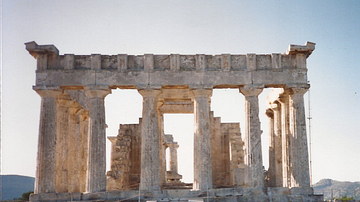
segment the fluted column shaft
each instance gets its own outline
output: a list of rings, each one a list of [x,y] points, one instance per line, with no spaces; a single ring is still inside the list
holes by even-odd
[[[272,108],[274,112],[274,140],[275,160],[275,177],[276,175],[275,186],[278,187],[282,187],[283,185],[282,180],[282,143],[281,124],[281,113],[280,104],[277,103],[277,102],[272,105]]]
[[[266,112],[267,117],[268,115],[269,121],[269,165],[268,172],[269,182],[268,186],[271,187],[275,187],[276,182],[276,178],[275,169],[276,171],[275,164],[275,146],[274,127],[274,113],[272,109],[267,109]]]
[[[280,95],[279,100],[281,104],[281,123],[282,143],[282,159],[283,169],[282,167],[283,175],[283,187],[291,187],[291,177],[290,156],[290,129],[289,108],[289,96],[287,91]]]
[[[262,132],[260,126],[259,114],[258,95],[262,92],[262,88],[254,86],[246,86],[241,88],[240,87],[240,91],[245,97],[245,117],[246,115],[245,124],[245,165],[247,165],[247,173],[245,176],[245,184],[251,187],[264,187],[264,179],[262,159],[261,138],[261,134]]]
[[[55,193],[56,173],[56,146],[57,124],[57,98],[61,93],[60,87],[48,87],[34,86],[33,88],[41,97],[41,106],[40,121],[38,143],[37,165],[35,185],[34,194],[46,193]]]
[[[160,190],[160,172],[159,143],[160,139],[159,134],[158,116],[157,103],[157,97],[160,93],[160,90],[139,90],[139,92],[143,97],[143,113],[141,127],[141,168],[140,185],[140,189],[150,191]]]
[[[68,162],[68,192],[71,193],[80,192],[80,179],[81,161],[81,157],[80,148],[82,147],[81,143],[80,126],[80,118],[78,112],[81,110],[78,103],[73,102],[70,106],[69,109],[69,122],[68,145],[68,158],[67,156]]]
[[[174,143],[168,143],[170,155],[169,161],[169,165],[170,171],[177,173],[178,173],[178,165],[177,154],[177,150],[179,146],[176,142]]]
[[[164,140],[163,135],[164,137],[164,118],[162,113],[158,112],[159,126],[159,150],[160,166],[159,170],[160,174],[160,183],[162,184],[166,183],[166,149]],[[158,110],[161,105],[158,101]]]
[[[291,88],[290,99],[290,124],[291,134],[292,134],[290,143],[291,145],[291,156],[292,174],[291,179],[292,183],[291,187],[310,187],[309,167],[308,152],[307,142],[306,125],[305,112],[303,95],[305,94],[308,88]]]
[[[88,160],[89,153],[88,155],[88,149],[89,140],[88,142],[89,132],[89,115],[88,111],[82,110],[80,116],[80,126],[81,146],[80,155],[81,160],[80,171],[80,192],[86,192],[87,170]]]
[[[56,154],[56,193],[63,193],[68,192],[68,164],[67,160],[68,156],[68,144],[69,120],[69,105],[71,104],[71,100],[68,95],[62,94],[57,100],[57,131]]]
[[[195,123],[194,146],[194,177],[193,190],[204,190],[212,188],[212,176],[211,153],[210,130],[210,116],[209,118],[210,110],[210,104],[209,106],[210,97],[212,94],[212,90],[206,89],[197,89],[192,91],[194,98],[194,111]]]
[[[85,91],[89,99],[89,115],[90,119],[89,134],[89,149],[88,166],[87,185],[86,190],[91,193],[96,192],[106,191],[106,145],[105,122],[105,111],[104,100],[105,96],[111,92],[107,86],[86,86]]]

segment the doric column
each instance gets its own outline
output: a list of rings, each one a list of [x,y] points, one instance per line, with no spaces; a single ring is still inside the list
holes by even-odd
[[[281,106],[281,123],[282,153],[282,164],[283,180],[283,187],[291,187],[291,180],[290,154],[290,132],[289,111],[289,99],[288,90],[285,90],[281,95],[280,93],[279,99]]]
[[[264,179],[262,159],[261,140],[261,133],[262,133],[260,125],[259,114],[258,95],[262,92],[263,88],[260,86],[248,85],[240,88],[240,92],[245,96],[245,117],[246,115],[245,124],[245,164],[247,167],[247,173],[245,177],[245,185],[252,187],[264,187]]]
[[[162,113],[160,113],[160,110],[158,110],[158,115],[159,133],[159,147],[160,169],[159,167],[160,175],[160,184],[162,184],[166,183],[166,151],[164,137],[164,118]],[[157,109],[158,109],[161,107],[162,103],[160,102],[158,102],[158,104]]]
[[[85,91],[89,99],[89,115],[90,119],[89,134],[89,150],[88,165],[87,186],[86,188],[87,192],[99,192],[106,191],[106,145],[105,122],[105,112],[104,99],[111,91],[108,86],[86,86]]]
[[[282,143],[281,124],[281,110],[280,105],[277,101],[276,103],[272,104],[272,109],[274,112],[274,140],[275,168],[275,186],[278,187],[282,187],[283,185],[283,181],[282,177],[283,173],[282,168]]]
[[[210,110],[210,106],[209,104],[212,93],[212,89],[195,89],[190,91],[193,93],[194,101],[194,111],[195,123],[194,146],[194,177],[193,190],[204,190],[212,188],[212,176],[211,153],[210,130],[210,116],[209,118]]]
[[[57,129],[56,152],[56,193],[63,193],[68,192],[68,165],[67,161],[68,155],[68,136],[69,128],[68,130],[69,122],[69,105],[71,104],[71,100],[69,95],[63,94],[57,98]]]
[[[37,165],[35,185],[34,194],[46,193],[55,193],[56,171],[56,146],[57,124],[57,97],[61,94],[61,90],[58,86],[54,87],[34,86],[33,88],[41,97],[41,106],[40,121],[38,143]]]
[[[68,145],[68,158],[67,156],[68,162],[68,192],[71,193],[80,192],[80,177],[81,161],[81,157],[80,148],[82,147],[81,143],[80,126],[80,121],[79,112],[81,109],[78,103],[74,102],[73,101],[69,108],[69,122]]]
[[[88,111],[84,110],[82,110],[80,114],[80,129],[81,143],[80,152],[81,156],[80,181],[80,192],[86,192],[87,170],[88,160],[89,153],[88,155],[88,149],[89,125],[89,115]]]
[[[140,189],[149,191],[160,190],[160,173],[159,142],[160,141],[159,132],[157,102],[157,97],[160,93],[160,90],[145,89],[143,90],[139,90],[139,92],[143,97],[143,111],[141,127],[141,168],[140,185]]]
[[[269,120],[269,163],[268,176],[269,180],[268,185],[270,187],[275,187],[276,176],[275,171],[276,170],[275,165],[275,146],[274,127],[274,111],[270,108],[266,110],[266,115],[268,116]]]
[[[292,182],[292,187],[310,187],[309,165],[308,154],[307,140],[306,127],[306,123],[304,103],[303,95],[307,92],[309,85],[302,87],[292,87],[290,95],[290,120],[291,142],[290,140],[291,148],[291,156],[292,174],[291,178]]]
[[[169,167],[171,172],[178,173],[178,165],[177,154],[177,150],[179,147],[179,146],[177,142],[172,142],[174,143],[169,143],[167,144],[169,148],[170,157],[169,160]]]

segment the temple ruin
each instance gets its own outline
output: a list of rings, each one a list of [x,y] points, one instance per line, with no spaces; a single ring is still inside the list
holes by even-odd
[[[88,55],[60,54],[55,45],[39,45],[34,42],[27,42],[25,47],[37,61],[36,84],[33,88],[41,97],[41,107],[35,189],[30,201],[46,201],[141,200],[170,201],[181,200],[185,201],[192,197],[202,197],[208,201],[322,201],[322,196],[314,195],[310,183],[305,113],[303,96],[308,89],[306,60],[315,48],[315,43],[308,42],[304,45],[290,45],[286,53],[232,55],[228,54],[214,55],[181,55],[177,54],[163,55],[129,55],[125,54],[111,55],[92,54]],[[164,117],[165,113],[193,113],[195,126],[194,137],[194,181],[192,185],[181,182],[182,176],[178,171],[177,152],[178,144],[171,134],[164,134]],[[137,89],[143,98],[143,113],[138,124],[120,124],[118,136],[105,138],[105,110],[104,99],[113,89],[124,89]],[[239,123],[221,123],[220,117],[215,117],[210,108],[212,90],[220,88],[236,88],[245,98],[245,133],[241,135]],[[269,169],[264,171],[262,162],[261,131],[259,113],[266,113],[270,124]],[[264,88],[275,88],[268,98],[266,112],[259,112],[258,96]],[[111,168],[106,172],[106,141],[111,141]],[[166,149],[170,150],[169,162],[166,161]],[[165,168],[169,163],[169,171]]]

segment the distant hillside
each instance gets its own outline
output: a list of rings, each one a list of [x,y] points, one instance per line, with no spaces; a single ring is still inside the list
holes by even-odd
[[[33,191],[34,189],[34,184],[35,178],[26,176],[14,175],[2,175],[1,178],[1,182],[2,188],[1,186],[2,191],[2,195],[1,200],[11,200],[15,198],[21,198],[22,194],[29,191]]]
[[[344,181],[346,182],[337,181],[329,179],[322,179],[317,183],[313,185],[314,191],[315,193],[320,194],[324,194],[324,199],[327,200],[327,199],[331,199],[331,192],[333,195],[333,197],[338,198],[342,198],[340,197],[346,195],[349,197],[354,197],[354,199],[359,200],[360,200],[360,182],[352,182]]]

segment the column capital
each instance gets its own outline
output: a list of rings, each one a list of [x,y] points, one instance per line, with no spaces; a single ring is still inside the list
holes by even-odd
[[[71,101],[71,104],[69,106],[69,112],[72,114],[77,114],[81,113],[82,109],[79,103],[74,101]]]
[[[310,84],[290,84],[292,85],[287,85],[287,87],[289,90],[289,94],[292,95],[297,94],[301,95],[305,94],[310,87]]]
[[[177,142],[169,142],[171,143],[167,143],[167,146],[170,148],[177,148],[175,149],[179,148],[179,146]]]
[[[144,97],[157,97],[161,92],[161,90],[157,89],[138,89],[138,92]]]
[[[308,88],[301,88],[295,87],[297,88],[291,88],[291,91],[290,96],[293,95],[304,95],[308,90]]]
[[[86,95],[90,97],[91,98],[104,98],[109,94],[111,93],[111,89],[106,85],[89,85],[84,87]]]
[[[200,88],[198,89],[192,89],[189,91],[193,94],[194,98],[199,97],[203,97],[210,98],[212,95],[212,89],[208,89]]]
[[[34,90],[42,97],[55,97],[55,98],[61,95],[62,93],[62,91],[60,87],[58,86],[33,86],[33,90]]]
[[[61,95],[57,97],[57,102],[58,106],[65,107],[69,107],[69,104],[70,106],[72,100],[68,94],[63,93],[62,95],[61,93]]]
[[[270,118],[272,119],[274,116],[274,112],[272,108],[268,108],[268,110],[267,108],[265,114]]]
[[[271,109],[274,111],[279,111],[280,109],[280,105],[278,101],[275,102],[271,104]]]
[[[239,90],[245,97],[252,96],[257,96],[263,91],[264,85],[256,85],[250,84],[252,85],[246,85],[242,87],[239,88]]]
[[[85,110],[81,110],[80,113],[81,120],[84,121],[88,120],[89,116],[89,111]]]

